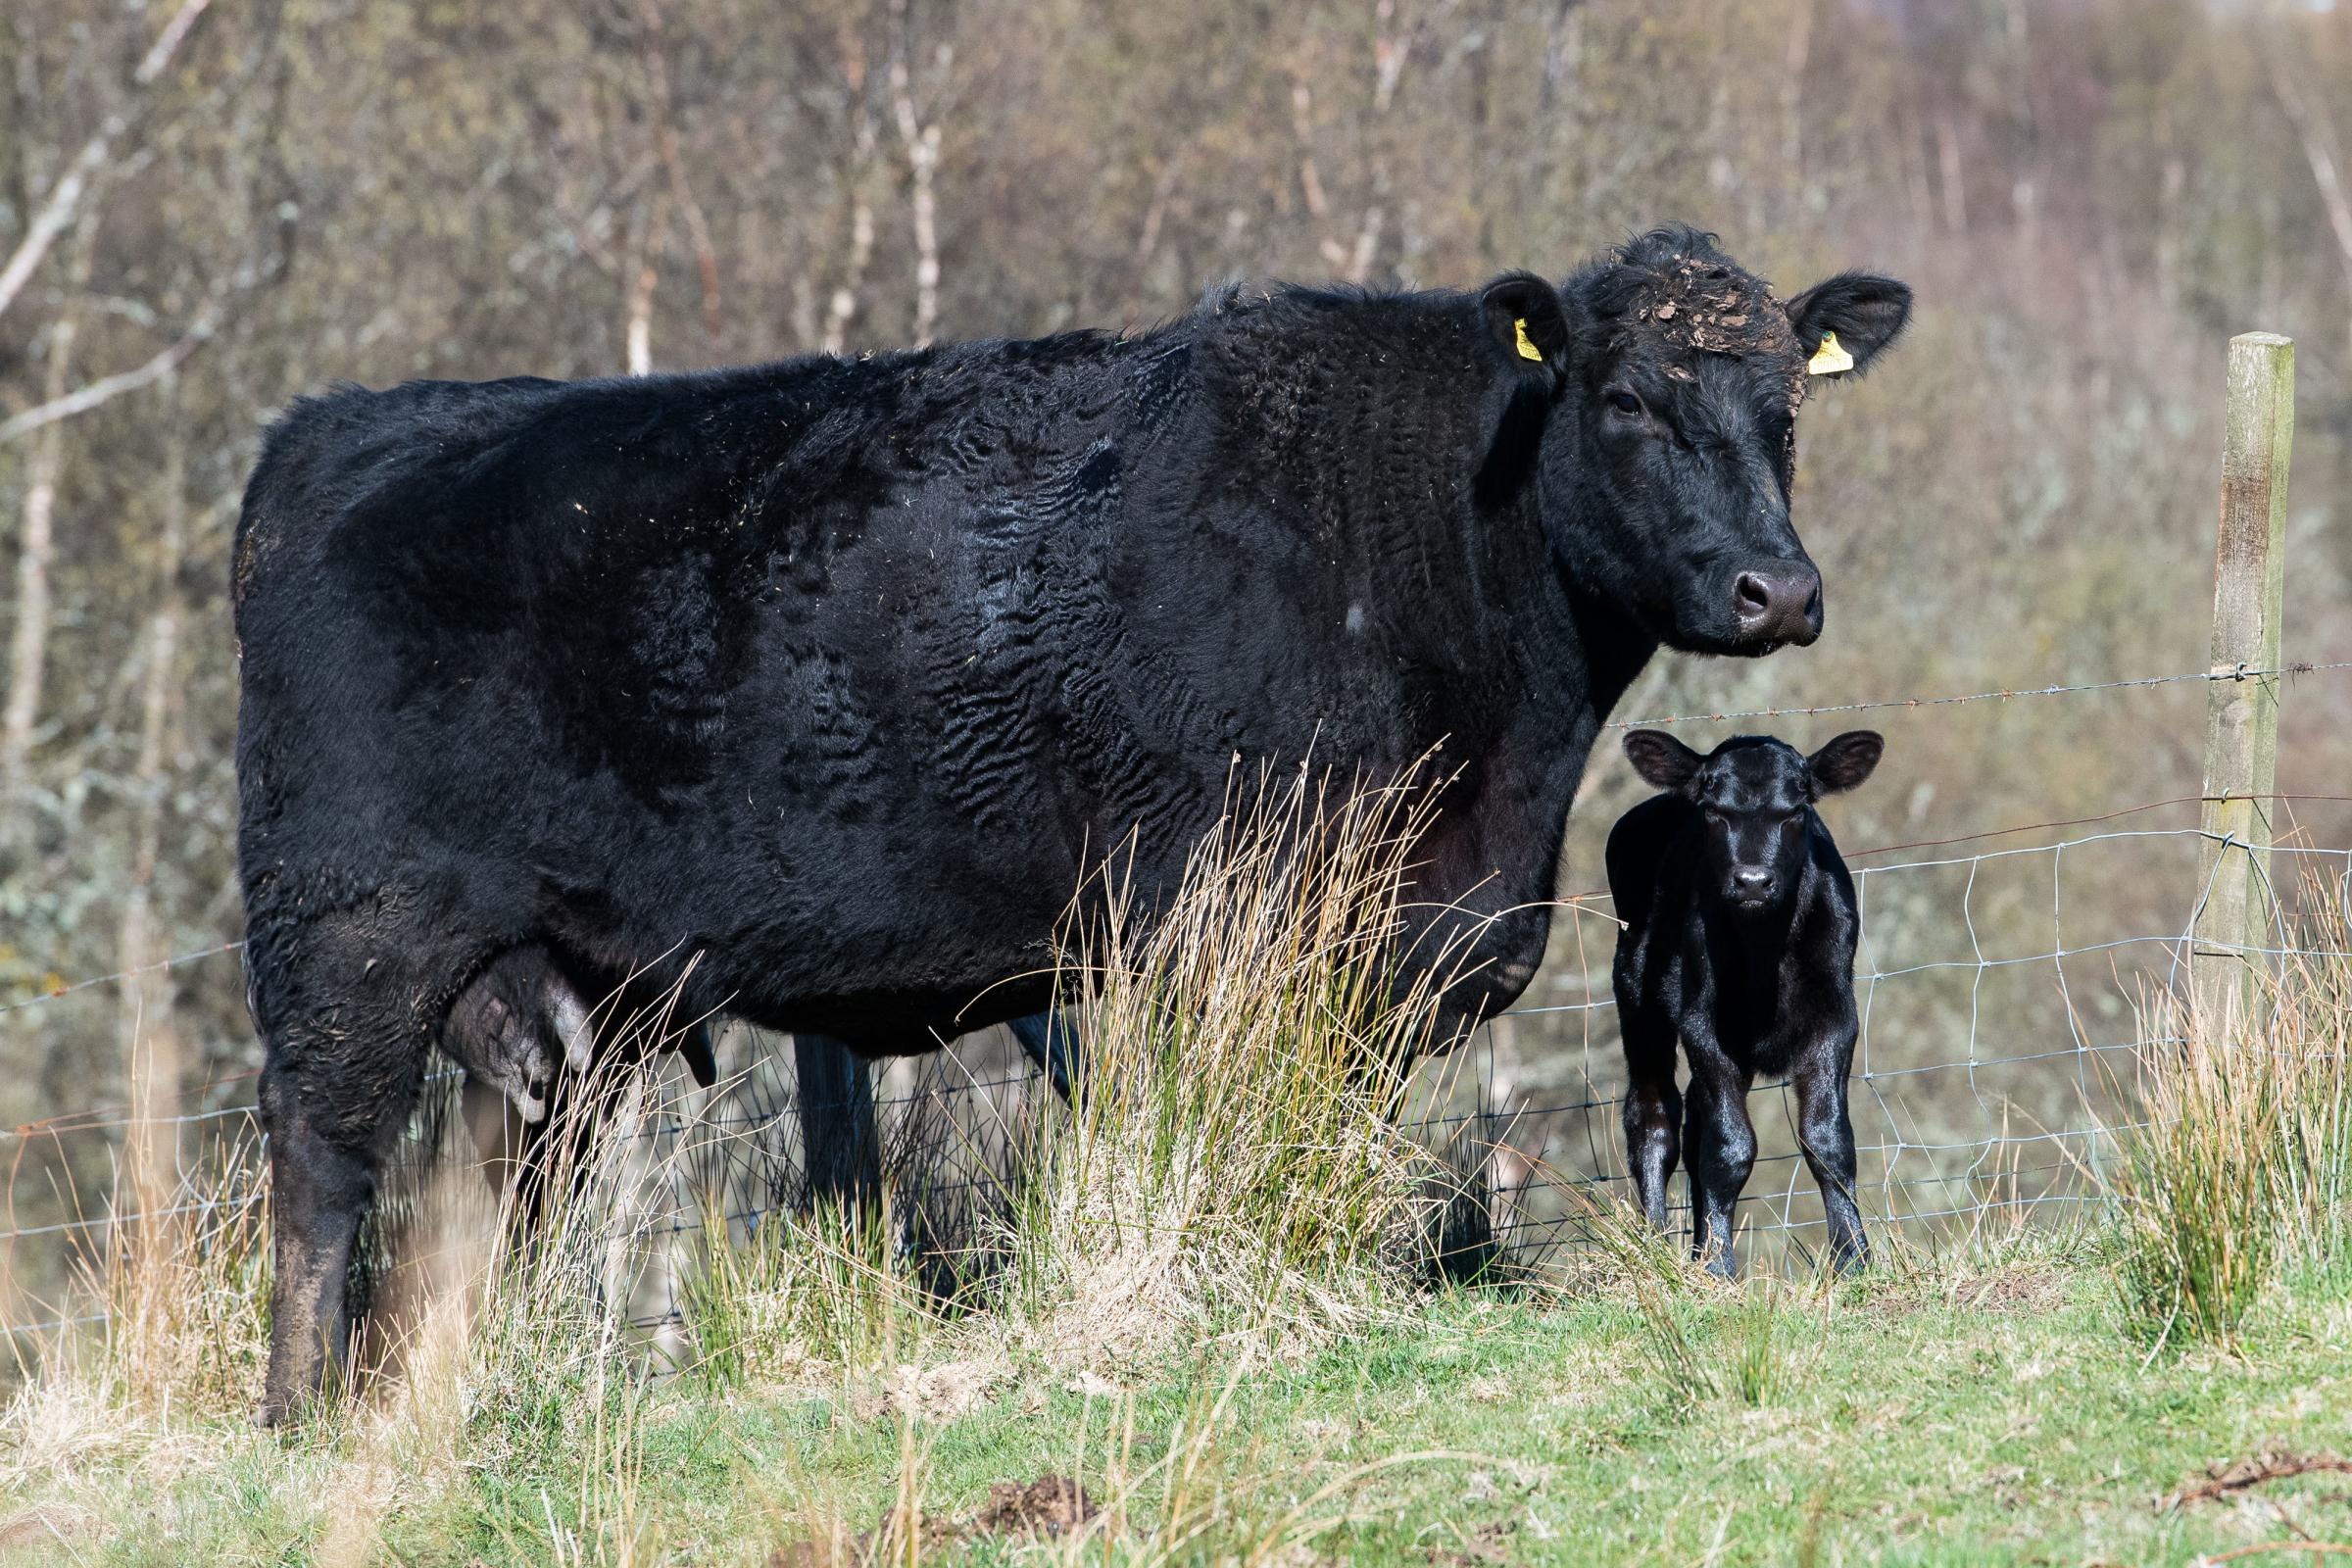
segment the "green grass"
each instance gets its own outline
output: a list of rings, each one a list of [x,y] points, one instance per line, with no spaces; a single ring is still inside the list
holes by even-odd
[[[659,1356],[625,1323],[630,1271],[655,1259],[613,1240],[662,1173],[628,1154],[639,1102],[622,1095],[568,1201],[515,1249],[478,1173],[449,1160],[425,1170],[403,1215],[369,1354],[400,1370],[296,1431],[261,1435],[247,1425],[266,1286],[257,1208],[177,1202],[92,1258],[85,1294],[112,1316],[41,1346],[0,1417],[0,1562],[513,1565],[1083,1563],[2158,1564],[2352,1546],[2352,1477],[2321,1472],[2169,1508],[2159,1501],[2233,1462],[2352,1451],[2351,963],[2286,974],[2256,1038],[2187,1016],[2184,1045],[2150,1053],[2106,1206],[2072,1231],[1967,1226],[1936,1252],[1882,1229],[1874,1268],[1853,1281],[1765,1277],[1724,1288],[1617,1203],[1572,1202],[1584,1246],[1549,1259],[1505,1259],[1491,1290],[1428,1290],[1429,1235],[1450,1200],[1444,1163],[1401,1139],[1383,1063],[1407,1054],[1430,994],[1389,1000],[1366,941],[1396,918],[1395,801],[1312,820],[1294,810],[1213,844],[1152,937],[1105,950],[1086,975],[1084,1032],[1110,1086],[1009,1136],[1004,1200],[905,1231],[892,1217],[923,1189],[897,1184],[881,1216],[781,1205],[758,1228],[710,1226],[678,1281],[686,1317]],[[1068,1503],[1072,1477],[1101,1512],[1057,1539],[980,1527],[982,1518]],[[191,1200],[250,1187],[250,1149],[188,1177]],[[947,1297],[909,1235],[931,1233],[968,1262]]]
[[[910,1456],[926,1515],[969,1517],[995,1483],[1073,1473],[1102,1500],[1117,1495],[1120,1453],[1134,1485],[1118,1560],[1161,1560],[1172,1441],[1205,1432],[1186,1468],[1204,1532],[1165,1560],[1594,1563],[2165,1563],[2303,1532],[2352,1541],[2352,1486],[2327,1475],[2269,1484],[2245,1497],[2160,1510],[2155,1501],[2219,1465],[2268,1450],[2352,1449],[2352,1300],[2318,1289],[2274,1291],[2249,1318],[2233,1349],[2156,1358],[2119,1332],[2104,1263],[2078,1260],[1874,1278],[1832,1290],[1695,1291],[1673,1306],[1688,1351],[1716,1384],[1711,1394],[1658,1375],[1650,1313],[1624,1292],[1549,1303],[1457,1292],[1294,1364],[1242,1365],[1215,1348],[1113,1395],[1042,1363],[1019,1364],[968,1411],[906,1421],[871,1379],[830,1389],[711,1390],[692,1378],[607,1392],[605,1418],[540,1423],[505,1411],[506,1430],[467,1435],[498,1463],[459,1465],[439,1478],[370,1475],[363,1440],[324,1450],[198,1423],[179,1442],[84,1455],[10,1501],[15,1514],[50,1503],[74,1550],[44,1541],[0,1561],[310,1561],[355,1497],[381,1487],[379,1561],[464,1565],[585,1561],[753,1563],[833,1520],[853,1538],[891,1507]],[[924,1562],[1054,1560],[1062,1546],[985,1536],[928,1544]],[[1296,1512],[1304,1555],[1260,1551]],[[1778,1371],[1750,1379],[1765,1325],[1780,1348]]]

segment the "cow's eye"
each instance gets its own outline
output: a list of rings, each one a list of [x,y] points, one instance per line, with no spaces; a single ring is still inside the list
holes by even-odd
[[[1643,406],[1639,396],[1630,390],[1618,387],[1605,393],[1606,400],[1610,407],[1618,413],[1630,416],[1637,416],[1643,412]]]

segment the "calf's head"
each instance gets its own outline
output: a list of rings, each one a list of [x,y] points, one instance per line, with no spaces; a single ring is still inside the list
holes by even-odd
[[[1734,737],[1703,757],[1662,731],[1637,730],[1627,734],[1623,745],[1638,773],[1655,788],[1683,796],[1698,808],[1703,827],[1708,884],[1716,897],[1735,908],[1753,913],[1782,906],[1793,895],[1803,866],[1814,803],[1823,797],[1856,787],[1869,777],[1883,754],[1884,739],[1874,731],[1852,731],[1836,737],[1808,758],[1778,738],[1755,736]]]
[[[1535,479],[1545,533],[1570,583],[1627,611],[1655,638],[1684,651],[1756,655],[1816,640],[1823,626],[1822,581],[1789,520],[1794,420],[1810,390],[1823,376],[1861,372],[1907,324],[1912,294],[1900,281],[1865,273],[1842,272],[1784,303],[1701,232],[1669,226],[1611,251],[1556,287],[1527,273],[1499,278],[1484,294],[1487,324],[1521,377],[1519,419],[1541,399]]]

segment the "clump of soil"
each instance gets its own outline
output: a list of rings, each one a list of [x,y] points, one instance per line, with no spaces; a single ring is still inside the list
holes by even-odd
[[[1054,1539],[1084,1528],[1102,1512],[1074,1478],[1047,1474],[1027,1483],[1007,1481],[993,1484],[988,1500],[976,1513],[959,1522],[925,1517],[918,1526],[923,1547],[935,1549],[976,1536],[1038,1536]],[[896,1523],[888,1512],[876,1528],[849,1541],[815,1539],[778,1547],[769,1555],[768,1568],[842,1568],[874,1560],[877,1541],[888,1544]]]
[[[983,1533],[998,1534],[1033,1533],[1053,1537],[1083,1527],[1102,1512],[1075,1479],[1049,1474],[1029,1483],[1000,1482],[992,1486],[989,1500],[974,1519],[974,1528]]]

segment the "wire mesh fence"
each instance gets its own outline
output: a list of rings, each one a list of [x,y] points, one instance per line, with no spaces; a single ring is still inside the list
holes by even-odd
[[[1951,840],[1848,850],[1863,919],[1854,980],[1861,1026],[1851,1088],[1865,1221],[1890,1228],[2081,1211],[2095,1199],[2115,1132],[2132,1124],[2141,1031],[2141,998],[2182,984],[2209,837],[2190,798],[2137,804],[2087,818],[1998,828]],[[1497,1243],[1555,1243],[1580,1210],[1577,1192],[1617,1190],[1626,1180],[1619,1116],[1623,1077],[1609,970],[1616,927],[1603,892],[1564,900],[1551,963],[1515,1009],[1486,1024],[1461,1052],[1419,1067],[1406,1120],[1421,1140],[1474,1168]],[[260,1190],[121,1213],[109,1204],[111,1153],[138,1128],[169,1125],[183,1160],[256,1138],[253,1069],[243,1065],[183,1089],[180,1110],[141,1119],[119,1099],[77,1106],[0,1132],[0,1316],[11,1330],[49,1330],[85,1319],[68,1286],[71,1265],[116,1225],[262,1200]],[[677,1252],[713,1212],[741,1222],[803,1192],[802,1112],[785,1041],[733,1025],[719,1036],[720,1083],[705,1092],[670,1070],[632,1130],[649,1172],[628,1227]],[[1016,1127],[1056,1110],[1050,1089],[1001,1030],[988,1030],[930,1057],[880,1068],[873,1099],[885,1146],[912,1152],[930,1202],[1002,1203]],[[1823,1220],[1786,1087],[1760,1086],[1749,1105],[1761,1147],[1740,1212],[1750,1238],[1803,1257]],[[2332,664],[2232,670],[1886,702],[1619,721],[1615,728],[2001,701],[2348,667]],[[2270,873],[2281,912],[2312,892],[2343,900],[2352,851],[2289,841],[2276,848]],[[0,1002],[0,1030],[39,1010],[102,1004],[142,971],[127,969]],[[677,1320],[676,1266],[650,1269],[632,1310],[655,1331]],[[2337,956],[2295,947],[2283,912],[2269,946],[2248,943],[2248,957]],[[237,943],[184,954],[151,969],[236,963]]]

